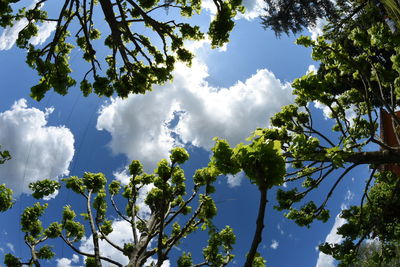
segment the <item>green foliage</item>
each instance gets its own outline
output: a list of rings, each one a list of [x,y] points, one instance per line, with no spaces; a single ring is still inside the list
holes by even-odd
[[[223,174],[236,174],[242,169],[253,184],[254,183],[262,190],[268,189],[275,185],[281,185],[286,171],[284,159],[280,153],[280,143],[267,138],[263,134],[249,139],[253,142],[247,145],[241,144],[232,149],[226,140],[215,139],[216,143],[212,150],[213,151],[212,164]]]
[[[5,255],[4,260],[4,264],[9,267],[21,267],[22,265],[22,264],[19,258],[16,257],[11,254],[10,255],[9,253]]]
[[[95,258],[91,257],[87,257],[85,260],[85,266],[88,267],[97,267]]]
[[[332,244],[326,243],[321,246],[321,250],[341,261],[341,266],[347,266],[353,263],[357,258],[358,247],[363,240],[368,239],[377,238],[380,243],[381,249],[378,257],[372,260],[376,261],[377,266],[381,260],[386,263],[392,261],[396,254],[399,245],[400,235],[400,201],[399,192],[400,190],[398,177],[389,172],[381,172],[376,174],[375,178],[375,182],[371,189],[365,194],[368,194],[366,203],[361,206],[353,206],[348,209],[342,211],[341,217],[346,219],[346,223],[339,227],[337,233],[341,235],[345,238],[345,242],[338,244]]]
[[[51,259],[55,254],[52,250],[50,246],[46,245],[46,246],[41,247],[37,253],[37,257],[40,259]]]
[[[62,225],[56,222],[52,222],[49,227],[44,231],[45,236],[49,237],[50,238],[55,238],[59,237],[62,231]]]
[[[267,131],[260,129],[256,133],[280,140],[282,151],[290,165],[284,181],[288,184],[288,189],[281,189],[277,191],[278,204],[275,208],[279,210],[288,210],[286,217],[293,220],[299,225],[309,227],[314,220],[326,221],[329,217],[329,212],[326,207],[329,200],[340,183],[352,169],[361,164],[368,164],[375,174],[378,164],[384,169],[393,162],[386,155],[394,151],[385,138],[378,138],[378,122],[381,110],[387,112],[393,121],[395,132],[398,138],[398,118],[394,114],[399,104],[399,52],[400,36],[392,33],[386,24],[381,11],[370,1],[338,1],[335,12],[338,17],[331,20],[325,28],[323,35],[314,40],[309,37],[299,37],[296,43],[312,49],[312,58],[320,63],[318,70],[306,74],[292,83],[296,97],[294,104],[285,107],[271,118],[271,125],[277,129]],[[393,258],[393,252],[398,240],[399,224],[397,213],[398,178],[394,178],[387,174],[379,173],[374,177],[370,176],[360,206],[355,206],[343,211],[341,216],[348,221],[337,232],[345,238],[341,244],[325,244],[320,247],[321,252],[332,255],[341,262],[341,266],[350,266],[356,258],[360,244],[366,239],[377,237],[382,243],[382,249],[377,260],[389,263]],[[315,113],[310,106],[315,102],[324,105],[334,133],[327,133],[314,122]],[[333,179],[325,198],[301,203],[304,198],[322,183]],[[380,151],[371,151],[376,143],[382,147]],[[293,31],[289,24],[283,32]],[[375,178],[373,188],[368,187]],[[295,21],[295,17],[288,20]]]
[[[6,150],[2,151],[0,149],[0,164],[4,164],[5,162],[6,161],[11,159],[11,155],[10,155],[9,151]],[[0,147],[1,149],[1,144]]]
[[[134,176],[142,174],[143,171],[143,167],[141,163],[137,160],[133,160],[129,166],[129,170],[130,174]]]
[[[12,198],[13,191],[5,186],[5,184],[1,184],[0,187],[0,212],[3,212],[9,209],[13,206],[14,202],[13,197]]]
[[[200,31],[200,27],[186,22],[185,18],[178,18],[171,20],[168,16],[163,20],[160,12],[166,9],[180,10],[182,17],[189,17],[200,13],[202,0],[188,1],[174,0],[165,2],[157,0],[125,1],[118,0],[114,3],[109,0],[99,1],[65,1],[59,5],[59,10],[52,10],[50,16],[39,3],[30,9],[22,8],[15,12],[16,0],[1,1],[0,8],[0,27],[12,26],[24,19],[29,23],[20,31],[16,42],[17,46],[27,51],[26,63],[35,70],[41,78],[38,83],[31,88],[31,97],[40,101],[49,90],[53,89],[61,95],[67,94],[69,89],[77,84],[76,78],[71,75],[70,57],[72,51],[78,48],[83,60],[88,66],[88,70],[80,80],[80,89],[85,97],[93,92],[98,95],[109,97],[115,94],[121,97],[127,97],[130,93],[141,94],[152,89],[153,84],[162,84],[171,79],[175,62],[180,61],[190,64],[194,55],[184,47],[184,40],[200,40],[204,38],[204,33]],[[217,7],[217,13],[215,18],[210,24],[208,33],[213,46],[220,46],[228,42],[229,34],[234,25],[234,17],[238,11],[243,12],[240,0],[218,0],[214,2]],[[50,20],[57,22],[57,26],[51,39],[42,46],[35,46],[30,43],[30,39],[38,34],[38,26],[43,22]],[[97,28],[102,21],[97,21],[94,12],[102,12],[108,27],[106,36],[102,37],[100,32]],[[109,54],[105,59],[106,65],[102,58],[97,57],[97,47],[102,40]],[[75,38],[71,38],[71,30],[76,31]]]
[[[48,204],[44,204],[42,205],[38,202],[31,207],[27,207],[21,216],[21,230],[36,239],[43,230],[42,223],[39,219],[39,217],[43,215],[46,208],[47,208]]]
[[[48,196],[52,194],[57,190],[58,190],[61,186],[59,182],[47,179],[46,179],[44,180],[43,180],[32,183],[29,184],[29,188],[33,191],[32,196],[37,199],[41,199],[46,196]]]
[[[94,193],[98,193],[102,190],[103,190],[107,180],[106,179],[103,173],[91,173],[85,172],[84,175],[83,179],[83,183],[86,187],[86,188]]]
[[[231,261],[234,257],[234,255],[230,253],[234,247],[231,247],[235,244],[236,238],[231,227],[227,226],[224,229],[218,232],[216,229],[212,228],[210,230],[210,237],[208,241],[208,245],[203,249],[203,253],[204,257],[208,263],[212,266],[224,266]]]
[[[251,266],[256,267],[266,267],[266,260],[262,257],[261,256],[259,253],[256,253],[256,257],[254,258],[253,265]]]
[[[177,263],[178,267],[191,267],[193,265],[191,253],[187,253],[183,252],[182,256],[178,259]]]
[[[384,261],[384,259],[382,256],[382,245],[377,239],[367,242],[363,242],[358,249],[356,257],[354,261],[350,266],[355,266],[372,267],[377,266],[386,267],[399,266],[400,262],[400,244],[395,245],[393,251],[393,257],[389,260]]]
[[[183,148],[177,147],[178,148],[174,148],[171,152],[170,159],[172,163],[175,163],[182,164],[188,160],[189,159],[189,155],[187,151]]]
[[[229,41],[229,32],[233,29],[234,25],[233,19],[236,15],[237,11],[244,12],[244,10],[241,4],[241,0],[229,0],[225,1],[221,0],[217,0],[216,3],[218,12],[214,19],[210,24],[210,28],[209,29],[208,34],[211,38],[211,46],[216,47],[221,46]]]
[[[81,196],[86,203],[86,212],[78,216],[71,205],[64,206],[60,222],[53,222],[45,229],[40,219],[48,205],[37,203],[31,207],[26,208],[21,217],[22,230],[26,233],[25,240],[31,250],[31,261],[39,263],[38,259],[51,259],[54,255],[50,246],[44,245],[37,249],[37,245],[45,242],[50,238],[60,238],[70,246],[75,247],[75,243],[81,240],[88,234],[92,235],[95,251],[100,251],[99,242],[112,242],[107,238],[114,230],[114,216],[129,223],[133,232],[133,242],[124,244],[111,244],[124,254],[133,265],[143,266],[147,259],[155,255],[165,260],[173,246],[177,246],[182,239],[195,231],[201,226],[203,230],[208,229],[215,229],[212,222],[217,213],[217,208],[211,195],[216,189],[212,186],[220,172],[214,167],[210,166],[196,173],[194,179],[196,184],[190,197],[186,197],[186,179],[183,169],[178,165],[184,163],[190,156],[184,148],[174,148],[170,155],[171,163],[164,159],[160,161],[153,174],[144,174],[142,164],[138,161],[134,161],[128,166],[131,174],[130,182],[122,188],[119,181],[110,181],[106,192],[107,178],[101,173],[91,173],[85,172],[82,178],[74,176],[61,180],[66,188]],[[233,258],[231,252],[235,239],[232,228],[226,227],[223,231],[209,230],[210,242],[203,252],[206,261],[210,264],[229,263]],[[53,189],[60,188],[60,184],[49,180],[44,180],[29,185],[34,190],[33,195],[39,198],[51,194]],[[86,266],[98,266],[99,259],[96,253],[86,255]],[[178,261],[178,266],[186,266],[192,262],[190,254],[184,254]],[[121,195],[126,203],[124,212],[120,209],[121,201],[116,202],[115,199]],[[11,255],[5,260],[14,266],[20,260]],[[143,186],[151,185],[151,189],[146,194],[142,195]],[[101,260],[113,264],[114,260],[102,256]],[[143,216],[143,201],[150,209],[150,213],[146,210]],[[112,211],[108,210],[108,201],[111,201]],[[191,206],[193,201],[197,199],[199,204]],[[155,242],[155,246],[149,244]]]

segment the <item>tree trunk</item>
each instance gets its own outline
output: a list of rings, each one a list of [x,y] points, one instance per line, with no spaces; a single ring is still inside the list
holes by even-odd
[[[267,201],[267,190],[265,189],[260,189],[260,199],[258,215],[256,223],[256,230],[253,239],[250,251],[249,251],[244,267],[252,267],[252,264],[254,260],[254,258],[257,252],[257,249],[262,240],[262,233],[264,226],[264,220]]]

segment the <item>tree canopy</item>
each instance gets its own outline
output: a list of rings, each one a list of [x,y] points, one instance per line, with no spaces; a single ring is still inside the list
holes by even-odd
[[[147,1],[121,0],[97,0],[86,1],[66,0],[59,4],[59,9],[47,12],[43,7],[48,0],[36,1],[33,7],[24,7],[17,10],[14,7],[18,0],[7,0],[0,3],[0,27],[11,26],[20,21],[25,20],[27,25],[18,33],[17,46],[27,51],[26,63],[37,72],[41,80],[31,88],[31,97],[37,100],[42,99],[47,91],[51,89],[62,95],[67,94],[68,89],[76,85],[77,81],[71,75],[70,56],[73,48],[79,48],[82,59],[88,63],[88,71],[79,78],[80,88],[85,97],[93,92],[100,96],[110,96],[115,93],[121,97],[127,97],[129,93],[144,93],[152,88],[152,84],[162,84],[171,79],[175,61],[182,61],[190,64],[193,54],[184,47],[184,40],[198,40],[206,38],[199,26],[190,24],[186,18],[200,13],[202,0],[185,1],[187,0],[166,1],[155,0]],[[218,12],[210,24],[207,33],[213,47],[220,46],[227,42],[234,23],[233,19],[238,12],[242,12],[241,0],[213,0]],[[38,26],[44,23],[55,23],[55,30],[51,38],[42,45],[32,45],[29,40],[38,34]],[[107,49],[108,56],[101,58],[96,57],[97,51]],[[102,36],[100,30],[103,17],[107,23]],[[179,12],[180,16],[169,17],[168,13]]]
[[[399,239],[399,217],[398,196],[400,185],[397,174],[393,174],[388,166],[399,163],[399,148],[380,136],[378,130],[382,112],[386,112],[391,118],[395,136],[399,140],[397,108],[400,97],[399,84],[399,36],[392,33],[383,20],[378,7],[371,3],[366,6],[358,15],[340,29],[329,23],[324,34],[314,41],[307,37],[300,37],[296,43],[312,48],[312,58],[320,63],[319,69],[293,81],[294,92],[296,99],[294,104],[285,107],[271,119],[271,124],[277,128],[262,130],[267,138],[281,140],[283,153],[291,164],[291,170],[286,175],[286,182],[300,182],[304,189],[300,189],[296,186],[288,190],[279,190],[277,195],[279,203],[277,210],[288,210],[286,216],[302,226],[309,226],[315,219],[326,221],[329,215],[326,205],[336,188],[351,170],[361,165],[369,165],[372,172],[365,185],[365,192],[360,201],[360,206],[355,206],[343,211],[341,216],[347,220],[346,224],[339,228],[338,233],[344,237],[345,241],[339,244],[325,244],[319,248],[325,253],[333,255],[344,267],[352,263],[362,242],[366,239],[378,238],[382,245],[382,262],[390,261]],[[332,131],[337,133],[336,138],[330,138],[314,123],[310,103],[322,103],[329,112],[328,117],[334,121]],[[299,206],[295,202],[300,202],[321,184],[331,179],[335,179],[325,198],[318,205],[312,200]]]
[[[128,185],[122,185],[118,180],[110,181],[106,192],[107,178],[101,173],[85,173],[82,178],[74,176],[63,179],[66,188],[81,196],[86,203],[86,211],[79,218],[71,205],[64,206],[60,221],[52,222],[45,228],[40,218],[44,215],[48,204],[38,202],[24,210],[21,216],[21,230],[25,233],[24,240],[30,250],[31,257],[25,261],[11,254],[5,255],[4,263],[10,267],[29,265],[41,266],[40,260],[50,259],[55,255],[51,247],[44,243],[49,239],[60,238],[75,252],[86,257],[86,266],[101,266],[105,263],[120,266],[126,266],[121,263],[102,255],[100,243],[103,240],[128,258],[128,266],[143,266],[150,263],[151,266],[161,266],[174,246],[180,245],[181,240],[200,228],[208,231],[209,238],[208,243],[203,249],[204,262],[194,264],[190,252],[184,251],[177,261],[177,266],[183,267],[198,266],[226,266],[235,258],[231,252],[236,239],[231,227],[227,226],[223,229],[217,229],[211,221],[218,212],[212,196],[215,191],[214,183],[220,174],[235,173],[243,170],[258,187],[261,194],[259,211],[254,237],[244,266],[265,266],[265,261],[259,256],[257,249],[262,237],[265,208],[267,201],[266,190],[275,185],[280,185],[285,172],[284,161],[278,144],[272,141],[265,140],[263,136],[255,136],[249,145],[240,144],[232,150],[226,140],[217,140],[213,149],[214,155],[208,166],[195,172],[193,179],[193,187],[191,194],[187,196],[184,170],[180,167],[190,156],[183,148],[176,148],[171,151],[169,163],[166,159],[161,160],[153,174],[144,173],[141,163],[135,160],[129,165],[130,180]],[[107,237],[114,231],[112,220],[115,216],[120,220],[127,222],[131,230],[132,242],[121,244],[116,243]],[[51,194],[61,186],[57,181],[43,180],[30,184],[34,197],[40,199]],[[75,244],[88,234],[92,236],[93,252],[82,251]],[[121,206],[121,196],[125,201],[125,206]],[[109,203],[113,207],[111,212],[107,210]],[[149,213],[145,211],[146,207],[150,209]],[[144,204],[140,201],[144,196]],[[148,191],[143,193],[147,186]]]

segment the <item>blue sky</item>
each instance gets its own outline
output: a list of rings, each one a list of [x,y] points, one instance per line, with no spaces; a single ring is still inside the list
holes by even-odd
[[[28,255],[18,223],[19,215],[26,206],[34,203],[27,187],[30,182],[43,178],[59,179],[71,175],[82,176],[84,171],[105,173],[109,180],[116,178],[122,181],[126,179],[125,168],[133,158],[141,160],[147,171],[151,172],[160,158],[165,158],[173,146],[185,146],[191,154],[191,158],[184,166],[186,176],[189,180],[194,171],[208,163],[214,135],[228,139],[232,145],[243,141],[257,127],[267,127],[269,119],[280,107],[293,101],[290,84],[292,80],[305,74],[311,65],[318,65],[310,59],[310,50],[294,45],[294,37],[283,36],[278,40],[274,33],[263,29],[257,17],[262,0],[252,1],[243,1],[248,8],[245,14],[238,17],[228,45],[221,49],[211,50],[208,41],[187,44],[196,55],[191,69],[184,65],[177,65],[173,82],[155,87],[153,92],[143,95],[130,96],[124,100],[116,98],[106,99],[92,95],[84,99],[78,88],[71,89],[68,95],[62,97],[50,91],[39,103],[29,98],[29,89],[38,79],[34,72],[25,65],[25,53],[12,45],[19,27],[4,30],[0,35],[0,88],[2,95],[0,102],[0,144],[12,154],[13,159],[0,167],[0,183],[5,183],[13,189],[18,200],[13,208],[0,216],[0,259],[4,253],[14,252],[25,260]],[[312,266],[323,267],[335,266],[332,259],[317,252],[315,248],[320,242],[338,240],[334,229],[344,221],[335,217],[345,205],[357,203],[369,170],[365,168],[359,168],[349,174],[330,202],[332,218],[325,224],[315,222],[310,229],[298,227],[283,217],[283,213],[271,209],[275,202],[274,191],[270,192],[263,240],[259,250],[266,260],[269,267]],[[231,224],[237,236],[237,243],[233,252],[237,256],[231,266],[241,266],[250,244],[254,229],[258,199],[257,189],[242,175],[231,177],[220,177],[215,198],[220,213],[214,222],[220,227]],[[81,202],[72,193],[61,190],[55,198],[48,201],[50,208],[44,219],[44,224],[58,219],[65,204],[70,204],[78,210]],[[44,262],[42,266],[83,266],[83,259],[56,240],[53,244],[57,254],[54,261]],[[198,233],[184,241],[182,247],[190,249],[200,262],[201,247],[205,246],[204,234]],[[86,67],[82,65],[77,51],[73,51],[71,59],[73,74],[79,77]],[[321,109],[313,108],[317,121],[328,133],[331,122],[325,119]],[[124,237],[124,224],[115,220],[116,230],[113,237],[118,242],[122,242]],[[38,44],[51,34],[52,25],[44,25],[34,43]],[[196,22],[206,26],[213,11],[207,8],[203,16],[196,18]],[[328,189],[328,183],[311,197],[321,200]],[[177,249],[172,252],[170,266],[175,266],[174,258],[182,252]],[[82,248],[90,248],[90,241],[84,241],[78,245]],[[108,250],[109,256],[120,259],[121,255]],[[310,35],[319,29],[302,33]]]

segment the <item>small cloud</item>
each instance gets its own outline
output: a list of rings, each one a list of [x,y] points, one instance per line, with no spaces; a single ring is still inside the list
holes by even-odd
[[[331,111],[329,107],[325,105],[318,101],[314,101],[314,107],[318,109],[321,109],[323,111],[324,119],[327,120],[331,115]]]
[[[355,194],[349,190],[347,190],[345,197],[345,201],[350,201],[354,198]]]
[[[312,72],[316,73],[318,69],[317,68],[315,65],[309,65],[308,69],[306,73],[308,74]]]
[[[277,228],[281,235],[285,234],[284,233],[284,232],[280,224],[277,224]]]
[[[45,196],[44,195],[43,200],[48,201],[55,198],[58,194],[59,192],[59,190],[55,190],[54,193],[50,194],[51,195]]]
[[[270,248],[274,249],[275,250],[278,248],[279,244],[279,242],[275,240],[272,240],[272,242],[270,246]]]
[[[239,174],[233,175],[227,175],[227,182],[229,187],[232,188],[240,186],[242,181],[244,177],[244,173],[242,172],[237,173]]]
[[[11,243],[7,243],[6,246],[14,253],[15,252],[14,245]]]
[[[320,36],[323,34],[323,27],[327,24],[327,20],[325,19],[318,18],[314,27],[308,27],[308,30],[311,34],[311,39],[315,41]]]

